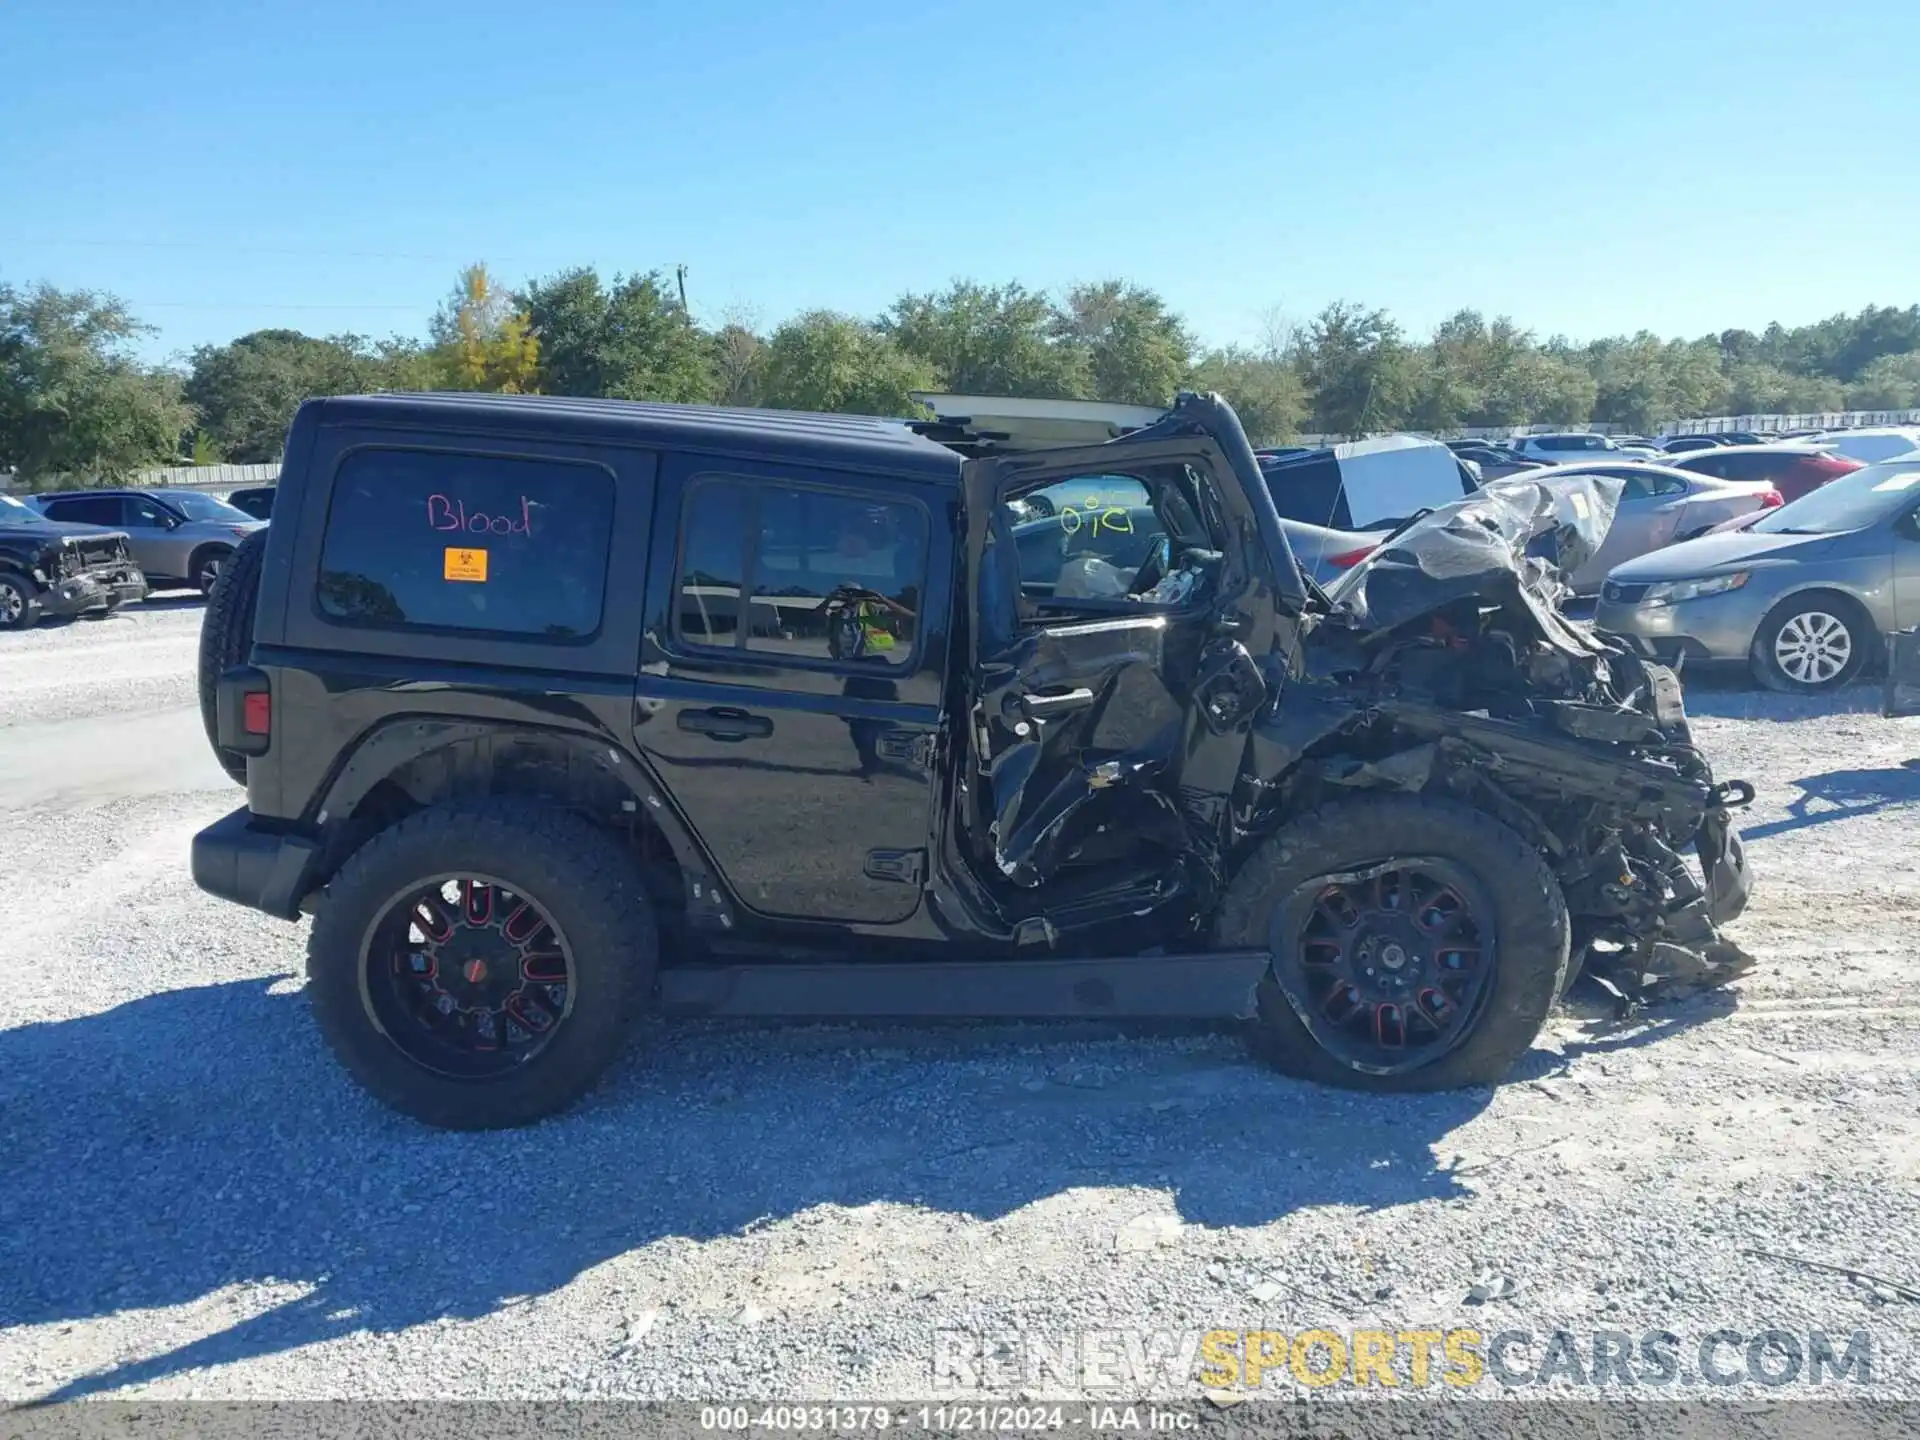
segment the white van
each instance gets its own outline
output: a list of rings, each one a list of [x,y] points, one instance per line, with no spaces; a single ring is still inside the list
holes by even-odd
[[[1568,463],[1578,461],[1635,458],[1625,454],[1605,435],[1588,431],[1514,437],[1509,447],[1524,457],[1550,463]]]

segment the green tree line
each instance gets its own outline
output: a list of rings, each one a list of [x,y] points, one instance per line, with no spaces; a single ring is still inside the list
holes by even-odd
[[[114,474],[172,459],[274,461],[295,408],[307,396],[389,389],[445,389],[682,401],[902,416],[916,414],[915,390],[1163,404],[1181,387],[1219,390],[1233,402],[1257,443],[1278,443],[1298,433],[1354,434],[1408,428],[1441,433],[1477,426],[1608,423],[1642,431],[1691,415],[1920,407],[1920,306],[1867,308],[1807,325],[1675,339],[1642,332],[1579,343],[1462,309],[1423,339],[1411,337],[1386,311],[1341,300],[1301,324],[1272,323],[1260,345],[1207,347],[1154,290],[1119,279],[1075,286],[1060,295],[968,280],[900,297],[878,316],[812,310],[767,329],[740,315],[702,327],[661,272],[611,276],[579,266],[510,290],[478,264],[463,271],[421,337],[318,336],[272,328],[194,350],[181,367],[141,364],[133,352],[147,329],[113,296],[0,285],[0,468],[25,475]]]

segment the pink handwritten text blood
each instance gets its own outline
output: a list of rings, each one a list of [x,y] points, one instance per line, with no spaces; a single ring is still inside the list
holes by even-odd
[[[530,506],[527,497],[521,497],[517,515],[512,512],[493,513],[468,509],[463,501],[438,494],[427,496],[426,509],[430,528],[436,531],[459,531],[463,533],[530,536]]]

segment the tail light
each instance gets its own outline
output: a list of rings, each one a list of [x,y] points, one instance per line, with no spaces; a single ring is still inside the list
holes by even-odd
[[[216,735],[219,746],[249,757],[267,754],[271,744],[273,711],[270,679],[266,673],[250,665],[232,667],[220,676],[216,689]]]
[[[1778,489],[1770,487],[1760,493],[1760,509],[1780,507],[1784,502],[1784,498]]]
[[[1375,545],[1353,550],[1329,557],[1327,563],[1338,569],[1350,569],[1372,554],[1379,547]]]

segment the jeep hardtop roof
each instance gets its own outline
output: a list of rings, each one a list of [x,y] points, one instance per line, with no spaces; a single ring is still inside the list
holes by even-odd
[[[901,421],[862,416],[586,398],[487,394],[396,392],[328,398],[321,403],[320,424],[441,430],[507,435],[550,435],[666,446],[677,450],[773,456],[803,465],[889,471],[957,483],[962,458],[952,449],[917,434]]]

